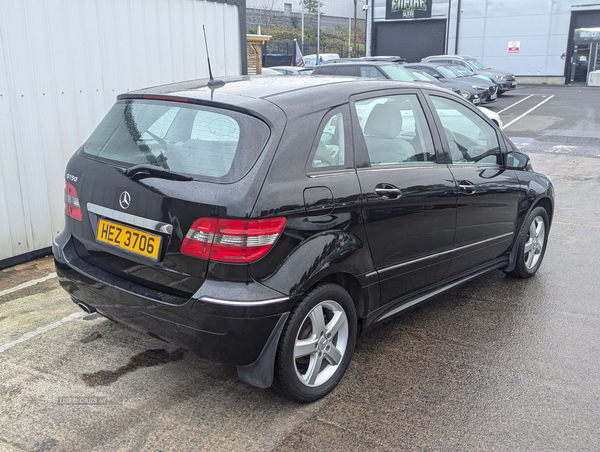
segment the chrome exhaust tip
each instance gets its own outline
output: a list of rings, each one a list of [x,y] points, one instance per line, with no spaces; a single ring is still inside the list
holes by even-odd
[[[77,304],[82,310],[88,314],[92,314],[92,313],[96,312],[96,309],[85,304],[86,303],[81,302],[77,302]]]

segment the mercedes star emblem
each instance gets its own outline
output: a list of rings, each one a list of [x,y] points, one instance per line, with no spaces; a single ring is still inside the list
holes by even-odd
[[[130,205],[131,201],[131,197],[130,194],[126,191],[125,191],[120,194],[119,201],[119,203],[122,209],[127,209]]]

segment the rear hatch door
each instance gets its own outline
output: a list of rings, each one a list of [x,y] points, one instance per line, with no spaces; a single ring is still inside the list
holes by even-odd
[[[82,211],[82,222],[68,219],[78,255],[89,263],[111,273],[152,288],[187,298],[202,285],[209,261],[182,253],[181,246],[192,225],[200,218],[249,217],[261,184],[257,163],[270,137],[270,130],[265,122],[248,114],[223,108],[153,98],[149,99],[124,99],[117,102],[84,145],[68,164],[67,173]]]

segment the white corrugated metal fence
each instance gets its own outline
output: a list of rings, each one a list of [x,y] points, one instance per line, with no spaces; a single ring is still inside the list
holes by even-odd
[[[16,0],[0,2],[0,261],[51,246],[52,239],[64,225],[63,203],[64,169],[69,158],[86,139],[114,102],[116,94],[153,85],[208,76],[202,24],[206,25],[213,75],[238,75],[242,73],[242,53],[238,6],[200,0]]]

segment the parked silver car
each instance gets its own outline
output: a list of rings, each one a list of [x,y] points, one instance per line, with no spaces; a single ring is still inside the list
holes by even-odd
[[[420,61],[428,63],[438,63],[464,67],[477,74],[489,77],[498,87],[498,95],[500,95],[507,91],[515,89],[517,86],[517,82],[514,74],[508,72],[495,69],[486,66],[471,56],[465,55],[437,55],[424,58]]]

